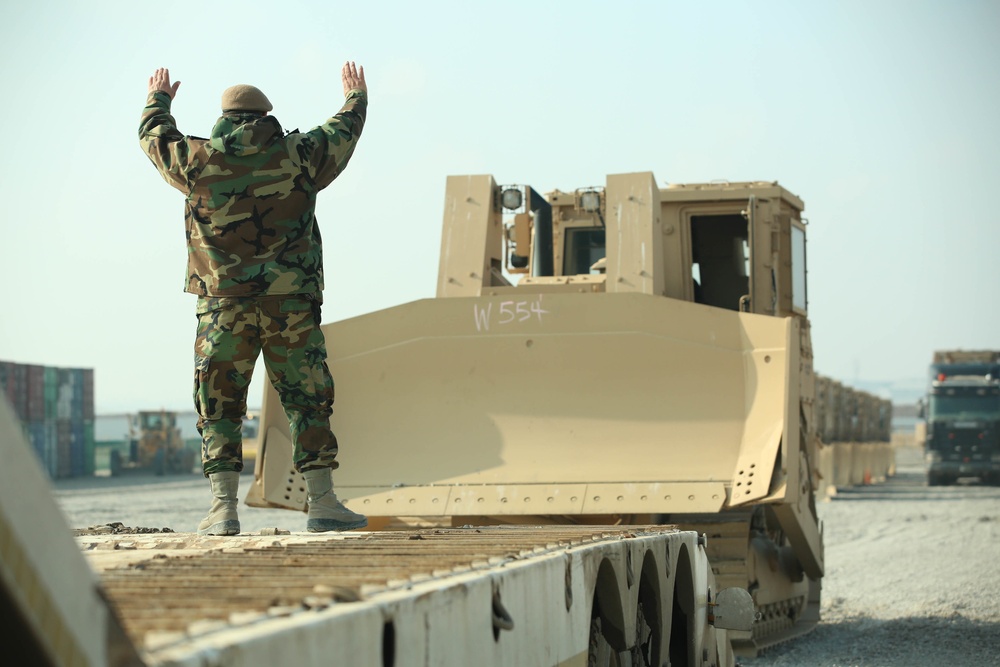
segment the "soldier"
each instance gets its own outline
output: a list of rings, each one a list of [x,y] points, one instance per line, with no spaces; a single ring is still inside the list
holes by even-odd
[[[326,363],[327,354],[320,321],[323,284],[322,243],[315,215],[316,195],[344,170],[356,146],[366,117],[367,89],[363,69],[348,61],[341,71],[346,101],[338,113],[311,131],[284,133],[265,94],[251,85],[235,85],[222,92],[222,114],[208,139],[181,135],[169,110],[180,83],[171,84],[168,69],[160,68],[149,79],[148,96],[139,131],[141,146],[165,180],[186,195],[185,219],[188,254],[186,291],[197,295],[194,400],[199,415],[198,428],[202,436],[202,465],[215,497],[209,513],[197,529],[201,535],[235,535],[240,529],[236,506],[239,475],[243,468],[241,429],[246,410],[247,390],[257,357],[262,353],[266,370],[290,422],[294,464],[306,479],[308,490],[307,531],[351,530],[367,526],[367,518],[346,508],[333,493],[332,475],[339,446],[329,424],[334,398],[334,385]]]

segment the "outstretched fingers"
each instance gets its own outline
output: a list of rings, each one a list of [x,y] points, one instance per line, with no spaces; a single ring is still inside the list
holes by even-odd
[[[362,66],[360,70],[353,61],[347,61],[342,68],[342,79],[345,95],[349,93],[351,89],[360,89],[367,92],[367,88],[364,76],[364,70]]]
[[[170,81],[169,70],[166,68],[158,68],[149,79],[148,88],[148,92],[162,91],[169,95],[171,99],[175,96],[180,84],[179,81],[171,85]]]

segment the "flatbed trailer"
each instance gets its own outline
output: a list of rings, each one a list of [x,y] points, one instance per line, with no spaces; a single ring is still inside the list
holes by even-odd
[[[558,525],[422,528],[339,534],[285,533],[215,537],[184,533],[116,534],[70,530],[7,406],[0,401],[0,438],[6,459],[0,477],[0,617],[5,636],[19,638],[5,643],[2,664],[75,666],[162,666],[385,665],[733,665],[730,630],[748,633],[755,614],[749,594],[739,589],[718,592],[705,549],[706,537],[670,526],[602,526]]]
[[[662,526],[625,528],[536,526],[384,531],[333,536],[305,534],[211,538],[189,534],[81,536],[77,538],[99,576],[109,603],[149,665],[212,665],[269,666],[277,664],[424,665],[567,665],[610,664],[644,664],[733,664],[724,637],[708,623],[713,593],[704,550],[696,534]]]

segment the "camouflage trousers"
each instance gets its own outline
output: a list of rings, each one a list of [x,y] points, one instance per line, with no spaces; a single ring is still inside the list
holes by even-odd
[[[247,392],[257,358],[262,354],[267,374],[279,397],[289,422],[293,449],[293,463],[298,471],[322,467],[337,468],[338,443],[329,423],[334,401],[334,384],[327,365],[325,341],[320,326],[320,297],[294,295],[251,298],[199,297],[197,307],[198,324],[195,352],[194,403],[199,416],[198,429],[202,437],[202,464],[205,475],[225,471],[242,471],[242,424],[247,408]]]

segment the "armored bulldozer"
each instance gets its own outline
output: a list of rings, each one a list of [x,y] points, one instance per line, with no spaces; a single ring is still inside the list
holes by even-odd
[[[540,195],[531,185],[500,186],[490,175],[448,177],[436,296],[323,326],[338,398],[332,424],[341,444],[340,469],[335,474],[338,493],[377,529],[403,525],[576,524],[620,525],[671,524],[703,534],[717,586],[748,589],[761,616],[752,633],[734,644],[744,654],[804,632],[816,624],[824,565],[822,529],[815,510],[819,443],[814,414],[815,377],[808,316],[806,230],[802,200],[774,181],[659,186],[651,172],[609,175],[604,185]],[[265,389],[255,480],[247,500],[250,505],[304,509],[306,485],[292,467],[289,428],[274,390]]]

